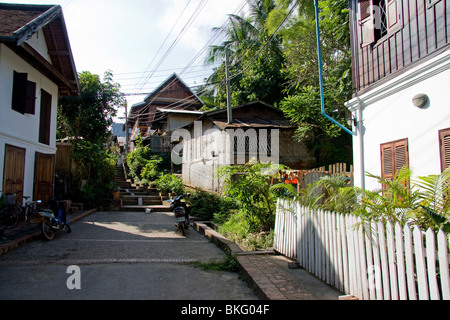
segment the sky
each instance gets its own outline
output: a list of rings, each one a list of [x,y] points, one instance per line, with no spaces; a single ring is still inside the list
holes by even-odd
[[[115,82],[121,84],[121,91],[126,94],[129,110],[133,104],[143,101],[145,95],[151,92],[171,75],[176,72],[185,83],[192,87],[203,83],[204,78],[210,75],[214,66],[205,66],[204,61],[209,46],[223,43],[224,36],[213,31],[213,28],[223,26],[227,21],[227,15],[245,12],[245,0],[71,0],[3,0],[8,3],[45,4],[53,4],[62,6],[74,60],[78,72],[87,71],[102,76],[108,69],[113,72]],[[117,115],[124,116],[124,108]]]

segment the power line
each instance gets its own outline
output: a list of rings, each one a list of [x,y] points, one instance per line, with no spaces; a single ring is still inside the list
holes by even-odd
[[[157,52],[154,56],[152,60],[147,67],[144,73],[148,72],[148,71],[150,67],[153,63],[156,58],[163,47],[174,29],[178,23],[185,12],[191,1],[192,0],[189,0],[187,4],[183,10],[178,18],[179,19],[176,19],[174,24],[171,29],[167,35],[165,39],[159,48]],[[141,78],[140,81],[142,78],[141,76]]]
[[[183,70],[181,73],[185,73],[190,67],[193,62],[200,57],[200,56],[211,44],[214,41],[220,36],[216,32],[214,35],[205,45],[200,51]],[[196,88],[203,87],[202,91],[189,97],[192,98],[202,94],[203,92],[207,90],[206,88],[213,85],[220,83],[220,82],[211,84],[206,83],[196,86],[192,86],[189,88]],[[243,0],[238,6],[235,10],[235,14],[237,14],[243,10],[245,6],[247,1]],[[135,96],[148,95],[151,93],[141,93],[133,92],[131,93],[123,94],[126,96]],[[136,119],[147,111],[144,110],[147,108],[142,108],[144,109],[131,117]],[[222,28],[226,28],[230,23],[229,18],[223,23]],[[155,68],[152,72],[147,78],[148,79],[156,72],[157,68]],[[193,104],[191,103],[182,109],[186,109]],[[146,104],[148,105],[152,103],[152,100]],[[175,103],[167,107],[178,104]],[[169,85],[172,83],[168,84]]]
[[[202,0],[193,13],[183,28],[179,33],[175,40],[172,43],[168,49],[161,58],[150,75],[146,77],[142,86],[141,85],[141,89],[151,77],[156,70],[157,70],[177,44],[182,37],[192,24],[198,16],[201,11],[202,11],[206,4],[209,0]],[[188,6],[190,2],[191,1],[189,1]]]

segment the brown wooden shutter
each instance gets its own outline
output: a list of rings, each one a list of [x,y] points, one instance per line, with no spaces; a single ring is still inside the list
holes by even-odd
[[[399,27],[401,23],[401,14],[400,16],[401,9],[400,11],[401,2],[398,0],[386,0],[386,16],[387,26],[388,32],[393,29]]]
[[[29,81],[27,81],[26,94],[26,98],[25,103],[24,112],[28,114],[35,114],[36,94],[36,83]]]
[[[381,156],[382,174],[382,178],[388,179],[392,179],[397,171],[398,171],[404,166],[409,164],[408,143],[408,139],[404,139],[396,141],[387,143],[381,145]]]
[[[12,108],[12,109],[22,114],[26,113],[25,112],[26,99],[27,83],[27,74],[25,73],[19,73],[15,71],[14,70],[13,83]]]
[[[14,70],[13,85],[12,109],[22,114],[28,113],[29,114],[35,114],[36,88],[36,83],[27,80],[27,73],[19,73]]]
[[[41,96],[40,117],[39,140],[39,142],[48,145],[50,144],[50,139],[51,117],[51,104],[52,96],[44,90],[41,90]]]
[[[359,24],[361,28],[360,38],[360,43],[362,47],[366,46],[374,42],[375,42],[375,30],[373,4],[372,0],[359,0]]]
[[[441,170],[442,172],[449,167],[450,167],[450,128],[442,130],[439,131],[440,149],[441,166]]]
[[[382,168],[382,177],[388,179],[392,179],[394,174],[394,150],[392,145],[388,144],[381,147]]]

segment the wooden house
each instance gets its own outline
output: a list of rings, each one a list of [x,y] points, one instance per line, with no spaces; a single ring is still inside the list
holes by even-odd
[[[353,99],[347,102],[347,106],[353,115],[355,135],[353,141],[355,177],[355,185],[371,189],[379,187],[374,180],[366,177],[367,172],[391,179],[401,167],[407,165],[412,169],[415,176],[438,174],[450,165],[450,113],[448,93],[450,86],[450,0],[349,0],[350,28],[352,45]]]
[[[188,185],[210,191],[219,192],[223,189],[223,181],[216,176],[216,172],[219,167],[229,165],[243,165],[247,163],[271,163],[275,165],[282,164],[294,169],[309,169],[315,166],[315,158],[303,142],[298,142],[293,138],[296,128],[284,115],[282,111],[262,102],[254,102],[232,108],[233,116],[232,122],[228,123],[226,109],[204,113],[193,123],[181,130],[174,131],[172,135],[172,141],[179,141],[178,138],[182,139],[182,157],[180,161],[182,165],[182,174],[183,182]],[[175,145],[175,151],[179,151]]]
[[[54,193],[54,174],[56,147],[56,133],[57,105],[59,96],[77,96],[79,92],[78,77],[75,66],[61,6],[45,5],[25,5],[0,3],[0,191],[4,193],[15,193],[18,201],[22,201],[22,196],[30,196],[35,200],[48,200]]]
[[[131,135],[130,142],[135,141],[139,133],[144,140],[144,143],[148,145],[153,149],[160,149],[163,144],[158,137],[164,136],[164,131],[161,130],[161,120],[167,116],[167,112],[164,114],[157,109],[167,110],[198,111],[203,105],[201,99],[192,91],[176,73],[174,73],[150,94],[146,96],[143,102],[133,105],[128,116],[128,127],[131,128]]]

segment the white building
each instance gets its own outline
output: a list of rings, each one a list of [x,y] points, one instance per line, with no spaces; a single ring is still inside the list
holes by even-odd
[[[30,196],[35,199],[46,200],[53,195],[54,179],[54,168],[56,149],[56,137],[57,103],[60,96],[77,96],[79,91],[78,78],[72,55],[61,6],[0,4],[0,190],[4,193],[16,193],[17,200],[21,201],[23,196]]]
[[[366,0],[360,1],[350,0],[350,26],[352,43],[354,99],[348,101],[347,106],[353,115],[356,134],[353,138],[355,185],[371,190],[380,187],[374,180],[364,176],[366,172],[388,178],[392,177],[402,166],[407,165],[412,169],[414,176],[426,176],[432,174],[439,174],[450,165],[450,50],[450,39],[446,30],[450,30],[448,10],[444,10],[445,1],[426,1],[406,0],[380,1]],[[425,24],[425,15],[429,23]]]

